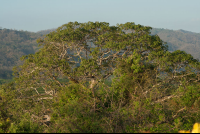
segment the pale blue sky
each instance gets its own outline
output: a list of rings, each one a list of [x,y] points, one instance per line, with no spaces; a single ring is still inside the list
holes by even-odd
[[[116,25],[118,23],[134,22],[145,26],[149,26],[157,28],[162,28],[176,30],[181,29],[194,32],[200,33],[200,0],[0,0],[0,27],[4,28],[36,32],[42,30],[56,28],[71,21],[72,22],[77,21],[82,23],[92,21],[108,22],[112,25]]]

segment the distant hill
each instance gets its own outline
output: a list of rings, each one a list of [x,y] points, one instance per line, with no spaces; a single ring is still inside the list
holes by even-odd
[[[175,30],[175,31],[185,33],[187,33],[196,34],[193,32],[180,29],[179,30]]]
[[[153,35],[157,34],[163,41],[167,42],[167,44],[169,47],[169,51],[181,50],[186,52],[190,54],[195,58],[200,59],[200,33],[195,33],[183,30],[171,30],[158,28],[154,28],[151,30],[151,34]]]
[[[34,54],[39,49],[37,44],[36,41],[39,37],[43,37],[39,34],[33,33],[34,32],[21,31],[6,29],[0,29],[0,78],[6,79],[11,78],[12,70],[13,66],[18,65],[22,65],[23,63],[24,62],[20,61],[20,57],[23,55]]]
[[[6,29],[0,29],[0,78],[7,79],[13,78],[12,77],[12,70],[13,66],[18,65],[22,65],[23,63],[24,62],[20,61],[20,57],[23,55],[33,54],[39,50],[38,45],[36,42],[36,40],[44,35],[56,30],[55,27],[54,29],[42,30],[35,33],[33,32],[21,31]],[[200,59],[200,33],[195,33],[183,30],[175,30],[177,31],[172,30],[157,28],[153,28],[151,31],[152,36],[157,34],[162,40],[166,42],[169,47],[169,51],[181,50],[185,51],[190,54],[196,58]]]
[[[49,33],[53,31],[56,31],[56,28],[51,29],[43,30],[36,32],[38,34],[44,35]]]

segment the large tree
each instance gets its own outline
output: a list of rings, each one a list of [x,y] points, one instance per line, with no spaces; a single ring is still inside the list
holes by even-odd
[[[104,22],[101,23],[97,22],[79,23],[77,22],[73,23],[71,22],[60,27],[54,32],[47,35],[45,39],[39,39],[37,42],[44,46],[40,51],[35,54],[31,54],[27,56],[23,56],[22,59],[27,59],[25,64],[21,68],[22,70],[19,74],[19,78],[16,80],[20,83],[19,88],[36,88],[42,86],[43,88],[47,87],[51,90],[56,88],[64,86],[56,80],[60,75],[67,76],[69,80],[73,81],[73,82],[82,84],[86,88],[92,88],[102,80],[108,78],[113,72],[116,66],[117,60],[119,58],[125,58],[132,54],[133,50],[136,50],[138,54],[143,55],[143,58],[148,58],[144,56],[151,51],[167,51],[166,46],[162,46],[162,42],[158,37],[149,35],[150,27],[146,27],[132,23],[127,23],[123,25],[113,26],[109,26],[109,24]],[[54,86],[50,85],[44,81],[48,79],[52,79],[55,84]],[[90,82],[90,86],[86,87],[85,82],[89,80]],[[131,33],[126,34],[125,30],[131,30]]]
[[[120,131],[130,132],[133,127],[140,127],[141,124],[148,127],[152,122],[156,125],[167,123],[171,125],[184,115],[192,114],[192,118],[198,117],[199,109],[199,102],[200,92],[199,77],[200,63],[189,54],[179,50],[172,53],[169,52],[164,42],[156,35],[150,35],[150,28],[132,23],[119,24],[116,26],[109,26],[109,23],[101,22],[91,22],[85,23],[71,22],[60,27],[55,31],[49,34],[43,39],[38,39],[39,46],[44,45],[37,53],[24,56],[21,59],[26,61],[23,65],[13,69],[15,77],[15,98],[21,105],[22,109],[18,109],[24,113],[28,112],[34,115],[40,116],[38,110],[45,112],[46,108],[50,107],[55,110],[53,115],[55,123],[52,132],[62,129],[63,132],[97,132],[96,126],[101,127],[103,132],[122,132]],[[112,74],[112,85],[108,86],[105,82]],[[69,81],[64,83],[57,79],[66,77]],[[68,123],[65,128],[61,126],[63,122]],[[41,87],[45,90],[45,94],[41,94]],[[188,120],[189,117],[184,116],[183,119]],[[39,102],[43,99],[42,106]],[[49,95],[44,97],[41,95]],[[194,107],[194,109],[189,108]]]

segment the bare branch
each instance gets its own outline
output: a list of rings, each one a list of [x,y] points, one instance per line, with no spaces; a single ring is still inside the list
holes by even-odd
[[[44,100],[45,98],[45,100],[49,99],[53,99],[53,97],[44,97],[42,98],[38,98],[37,101]]]
[[[180,112],[186,109],[186,107],[183,108],[177,111],[176,115],[173,115],[173,118],[177,116],[179,112]]]
[[[162,102],[171,98],[179,97],[183,95],[178,95],[180,96],[176,95],[170,95],[172,96],[167,96],[162,99],[160,99],[156,101],[151,103],[152,106],[153,104]]]

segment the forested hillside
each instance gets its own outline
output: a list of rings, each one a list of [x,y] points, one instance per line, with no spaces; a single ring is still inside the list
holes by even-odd
[[[7,29],[0,29],[0,78],[6,79],[10,79],[12,74],[12,70],[13,66],[18,65],[22,65],[23,62],[19,60],[22,55],[34,54],[37,50],[38,52],[38,46],[36,42],[36,39],[43,36],[41,34],[37,34],[32,32],[23,31],[19,31]]]
[[[155,35],[156,33],[163,41],[167,42],[167,44],[169,47],[169,51],[181,50],[186,52],[190,54],[195,58],[196,58],[200,59],[200,33],[195,33],[183,30],[177,30],[177,31],[165,29],[154,28],[151,30],[151,34]]]

